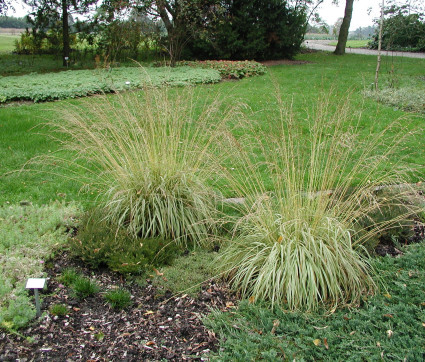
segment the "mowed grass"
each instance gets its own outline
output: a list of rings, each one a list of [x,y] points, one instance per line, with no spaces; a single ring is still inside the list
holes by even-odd
[[[376,57],[349,54],[339,58],[329,53],[313,53],[298,56],[297,59],[309,62],[301,65],[280,65],[269,67],[267,75],[250,78],[235,82],[225,82],[215,85],[207,85],[197,86],[195,92],[198,100],[201,104],[206,98],[218,92],[228,103],[245,102],[250,108],[249,117],[260,120],[260,127],[267,132],[273,132],[273,113],[276,109],[275,91],[278,86],[285,102],[293,103],[293,108],[301,122],[311,110],[320,93],[333,91],[333,98],[350,94],[350,100],[360,119],[359,130],[363,137],[372,137],[392,122],[397,120],[411,128],[412,133],[403,147],[394,157],[394,164],[401,158],[405,158],[405,164],[416,171],[417,175],[412,175],[412,181],[418,181],[424,178],[425,155],[422,151],[425,145],[425,141],[420,132],[413,133],[423,122],[423,116],[411,114],[375,102],[362,96],[362,90],[370,87],[373,82],[376,63]],[[52,200],[80,201],[87,205],[93,199],[94,195],[79,193],[81,184],[59,173],[41,173],[30,171],[31,167],[22,172],[18,172],[32,157],[58,151],[60,146],[48,137],[49,129],[42,127],[43,123],[54,120],[54,113],[65,103],[59,102],[51,103],[12,105],[0,107],[0,205],[26,200],[39,204],[47,203]],[[397,58],[388,59],[384,57],[382,63],[382,71],[381,82],[385,82],[386,75],[394,64],[400,77],[423,77],[425,60]],[[73,100],[70,102],[79,104],[80,100]],[[177,93],[182,90],[177,88],[172,91]]]
[[[0,34],[0,53],[8,52],[12,52],[14,50],[15,46],[14,45],[16,40],[20,39],[18,35]]]
[[[348,40],[346,46],[346,47],[353,48],[365,48],[369,42],[371,40],[366,39],[364,40]],[[330,45],[335,46],[337,45],[337,41],[332,41],[330,44]]]

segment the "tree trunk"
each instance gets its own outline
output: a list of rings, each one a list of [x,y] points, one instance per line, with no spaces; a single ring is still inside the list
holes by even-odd
[[[375,91],[378,91],[378,79],[381,61],[381,57],[382,37],[383,26],[384,12],[384,7],[385,3],[384,0],[382,0],[381,8],[380,25],[379,31],[378,46],[378,50],[377,65],[375,75]]]
[[[348,37],[349,29],[351,21],[353,8],[353,4],[354,0],[346,0],[345,12],[342,24],[341,25],[339,34],[338,39],[338,41],[334,54],[339,55],[344,55],[345,53],[346,44]]]
[[[70,51],[69,29],[68,18],[68,5],[67,0],[62,0],[62,14],[63,46],[63,66],[68,66]]]

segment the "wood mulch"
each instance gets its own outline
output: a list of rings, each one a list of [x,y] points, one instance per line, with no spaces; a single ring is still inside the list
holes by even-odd
[[[49,277],[48,290],[43,292],[43,312],[56,303],[68,306],[68,315],[61,317],[53,316],[49,313],[44,313],[40,319],[27,328],[20,331],[21,335],[12,335],[0,330],[0,361],[73,361],[80,360],[93,362],[98,361],[147,361],[170,360],[176,361],[197,360],[206,360],[208,352],[218,349],[218,341],[214,333],[206,329],[201,319],[213,309],[226,310],[234,308],[235,297],[224,284],[218,284],[211,280],[203,285],[201,291],[196,298],[185,295],[172,296],[170,291],[160,292],[148,281],[147,285],[141,286],[135,283],[126,283],[120,275],[106,270],[95,271],[87,269],[81,262],[72,259],[66,252],[55,257],[47,272]],[[73,297],[70,289],[60,284],[58,278],[64,268],[73,267],[85,275],[95,280],[101,288],[101,292],[82,301],[77,300]],[[122,287],[130,291],[132,296],[132,305],[123,311],[116,311],[107,304],[102,295],[106,291],[113,287]]]

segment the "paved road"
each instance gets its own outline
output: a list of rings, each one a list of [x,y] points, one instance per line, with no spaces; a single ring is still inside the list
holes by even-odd
[[[325,40],[305,40],[304,45],[308,48],[316,50],[330,51],[332,52],[335,50],[335,46],[329,45],[329,41]],[[390,56],[397,56],[413,58],[420,58],[425,59],[425,53],[412,53],[408,52],[388,51],[382,51],[380,54]],[[360,54],[371,55],[378,55],[378,51],[374,50],[358,48],[346,48],[346,53]]]

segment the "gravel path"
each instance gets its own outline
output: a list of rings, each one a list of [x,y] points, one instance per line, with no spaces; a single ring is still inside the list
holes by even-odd
[[[307,40],[303,42],[305,46],[310,49],[328,51],[332,52],[335,50],[335,46],[329,45],[329,40]],[[394,51],[382,51],[381,54],[385,56],[397,56],[413,58],[420,58],[425,59],[425,53],[417,53]],[[360,54],[369,55],[378,55],[378,51],[374,50],[359,48],[346,48],[346,53]]]

